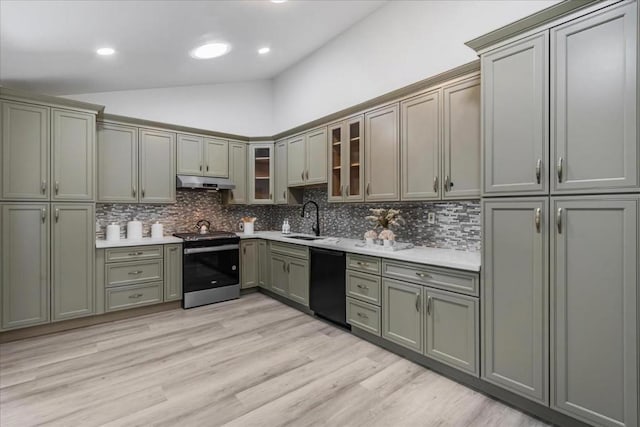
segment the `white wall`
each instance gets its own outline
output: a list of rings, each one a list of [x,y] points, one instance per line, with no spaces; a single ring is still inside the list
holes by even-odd
[[[471,61],[478,58],[473,50],[465,46],[464,42],[550,6],[558,1],[457,1],[392,1],[375,12],[300,62],[276,77],[274,87],[275,130],[279,132],[335,112]]]
[[[274,134],[272,83],[271,79],[247,82],[136,90],[70,95],[64,97],[104,105],[106,113],[126,116],[247,136],[266,136]]]

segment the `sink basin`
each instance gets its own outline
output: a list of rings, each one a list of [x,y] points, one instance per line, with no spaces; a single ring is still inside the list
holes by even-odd
[[[311,241],[323,239],[320,237],[302,236],[287,236],[287,238],[292,239],[302,240]]]

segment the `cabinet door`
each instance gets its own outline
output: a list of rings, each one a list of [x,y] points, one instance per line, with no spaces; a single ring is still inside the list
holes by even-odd
[[[365,201],[392,201],[399,200],[399,156],[400,152],[399,135],[399,104],[392,105],[365,114],[365,174],[366,178]]]
[[[176,160],[175,156],[176,148],[176,138],[174,133],[148,129],[140,129],[140,202],[149,203],[171,203],[175,202],[176,183]]]
[[[343,149],[343,179],[345,186],[345,201],[356,202],[364,201],[364,167],[365,163],[364,130],[364,115],[359,115],[346,121],[345,129],[346,137]]]
[[[555,163],[552,192],[556,193],[636,191],[640,188],[640,141],[637,137],[637,41],[636,4],[628,3],[621,6],[606,9],[567,23],[551,30],[551,149]]]
[[[52,168],[53,200],[80,201],[93,200],[94,194],[96,152],[95,148],[96,130],[95,115],[86,113],[80,113],[56,109],[52,109]]]
[[[203,138],[198,136],[178,134],[177,137],[177,174],[184,175],[203,175]]]
[[[271,290],[283,296],[288,296],[288,278],[286,257],[272,253],[270,256],[270,264]]]
[[[2,268],[0,272],[0,285],[2,309],[2,318],[1,329],[7,329],[35,325],[49,322],[49,281],[50,277],[49,266],[49,232],[50,222],[49,204],[2,204],[1,244]]]
[[[98,170],[98,202],[107,203],[134,203],[138,201],[138,128],[106,123],[99,123],[98,128],[97,148]]]
[[[435,91],[401,102],[401,151],[402,161],[401,196],[402,200],[421,200],[438,199],[440,194],[439,186],[440,164],[439,152],[441,135],[440,102],[440,91]]]
[[[573,197],[552,199],[554,217],[552,251],[552,348],[552,407],[558,410],[596,425],[611,426],[638,426],[638,275],[639,211],[640,195],[629,196]]]
[[[243,143],[232,143],[229,144],[229,179],[235,184],[235,188],[233,190],[229,190],[229,196],[228,200],[230,204],[247,204],[247,146]]]
[[[182,259],[183,253],[181,244],[169,244],[164,246],[164,301],[182,300],[182,286],[183,272]]]
[[[344,200],[345,190],[345,176],[343,176],[343,156],[345,152],[344,146],[346,145],[345,128],[344,121],[328,126],[328,202],[340,202]]]
[[[287,152],[288,160],[287,158],[288,184],[290,186],[305,185],[305,139],[303,134],[287,140]]]
[[[548,334],[548,198],[531,198],[493,201],[483,200],[482,285],[483,341],[483,379],[543,404],[548,404],[548,365],[549,361]]]
[[[251,204],[273,204],[274,200],[273,196],[274,186],[274,181],[273,177],[274,173],[273,164],[273,143],[263,144],[250,145],[250,164],[249,199]]]
[[[275,190],[275,204],[288,204],[288,190],[287,171],[288,167],[287,150],[287,141],[282,141],[276,142],[275,147],[275,184],[274,182]]]
[[[49,141],[50,129],[49,108],[20,103],[3,101],[1,105],[2,109],[1,151],[0,156],[2,164],[1,178],[2,188],[1,196],[8,200],[49,200]]]
[[[489,52],[482,56],[482,84],[484,148],[484,194],[548,194],[548,110],[548,36],[546,31]]]
[[[267,241],[261,240],[258,243],[258,253],[259,273],[258,286],[269,289],[269,261]]]
[[[241,288],[247,288],[256,287],[258,284],[259,267],[258,262],[258,245],[256,240],[250,240],[241,242]]]
[[[309,265],[308,261],[294,258],[287,258],[288,288],[288,298],[305,306],[309,306]]]
[[[425,336],[425,355],[436,360],[467,372],[475,376],[479,376],[479,319],[478,298],[464,296],[444,291],[433,290],[426,287],[425,292],[425,306],[427,315]]]
[[[422,352],[423,345],[423,319],[421,311],[423,287],[418,285],[414,285],[407,283],[383,278],[382,285],[382,337],[415,351]]]
[[[481,144],[480,77],[470,79],[443,88],[444,108],[444,148],[443,199],[479,198],[481,193],[480,165],[481,161]]]
[[[205,167],[204,176],[221,177],[229,177],[229,148],[228,141],[224,140],[209,138],[204,138],[204,153]]]
[[[327,182],[327,127],[308,132],[305,136],[306,154],[306,164],[305,181],[306,185],[319,184]]]
[[[95,277],[94,273],[95,245],[95,217],[93,204],[82,204],[58,203],[52,205],[53,220],[52,225],[52,320],[55,321],[90,315],[95,312]]]

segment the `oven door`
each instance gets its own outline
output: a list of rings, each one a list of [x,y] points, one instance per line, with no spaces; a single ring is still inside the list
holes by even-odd
[[[187,293],[239,284],[239,244],[225,244],[227,245],[190,248],[185,248],[183,252],[183,292]]]

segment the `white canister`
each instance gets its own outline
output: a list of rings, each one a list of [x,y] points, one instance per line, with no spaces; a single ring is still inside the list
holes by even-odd
[[[112,224],[107,225],[106,234],[106,240],[109,241],[116,241],[120,240],[120,228],[119,224],[115,223],[110,223]]]
[[[139,221],[129,221],[127,224],[127,239],[132,240],[141,240],[142,238],[142,223]]]
[[[151,227],[151,238],[154,239],[162,239],[164,235],[163,229],[163,225],[156,221]]]
[[[255,234],[254,233],[254,223],[252,222],[245,222],[244,225],[244,234],[249,235]]]

